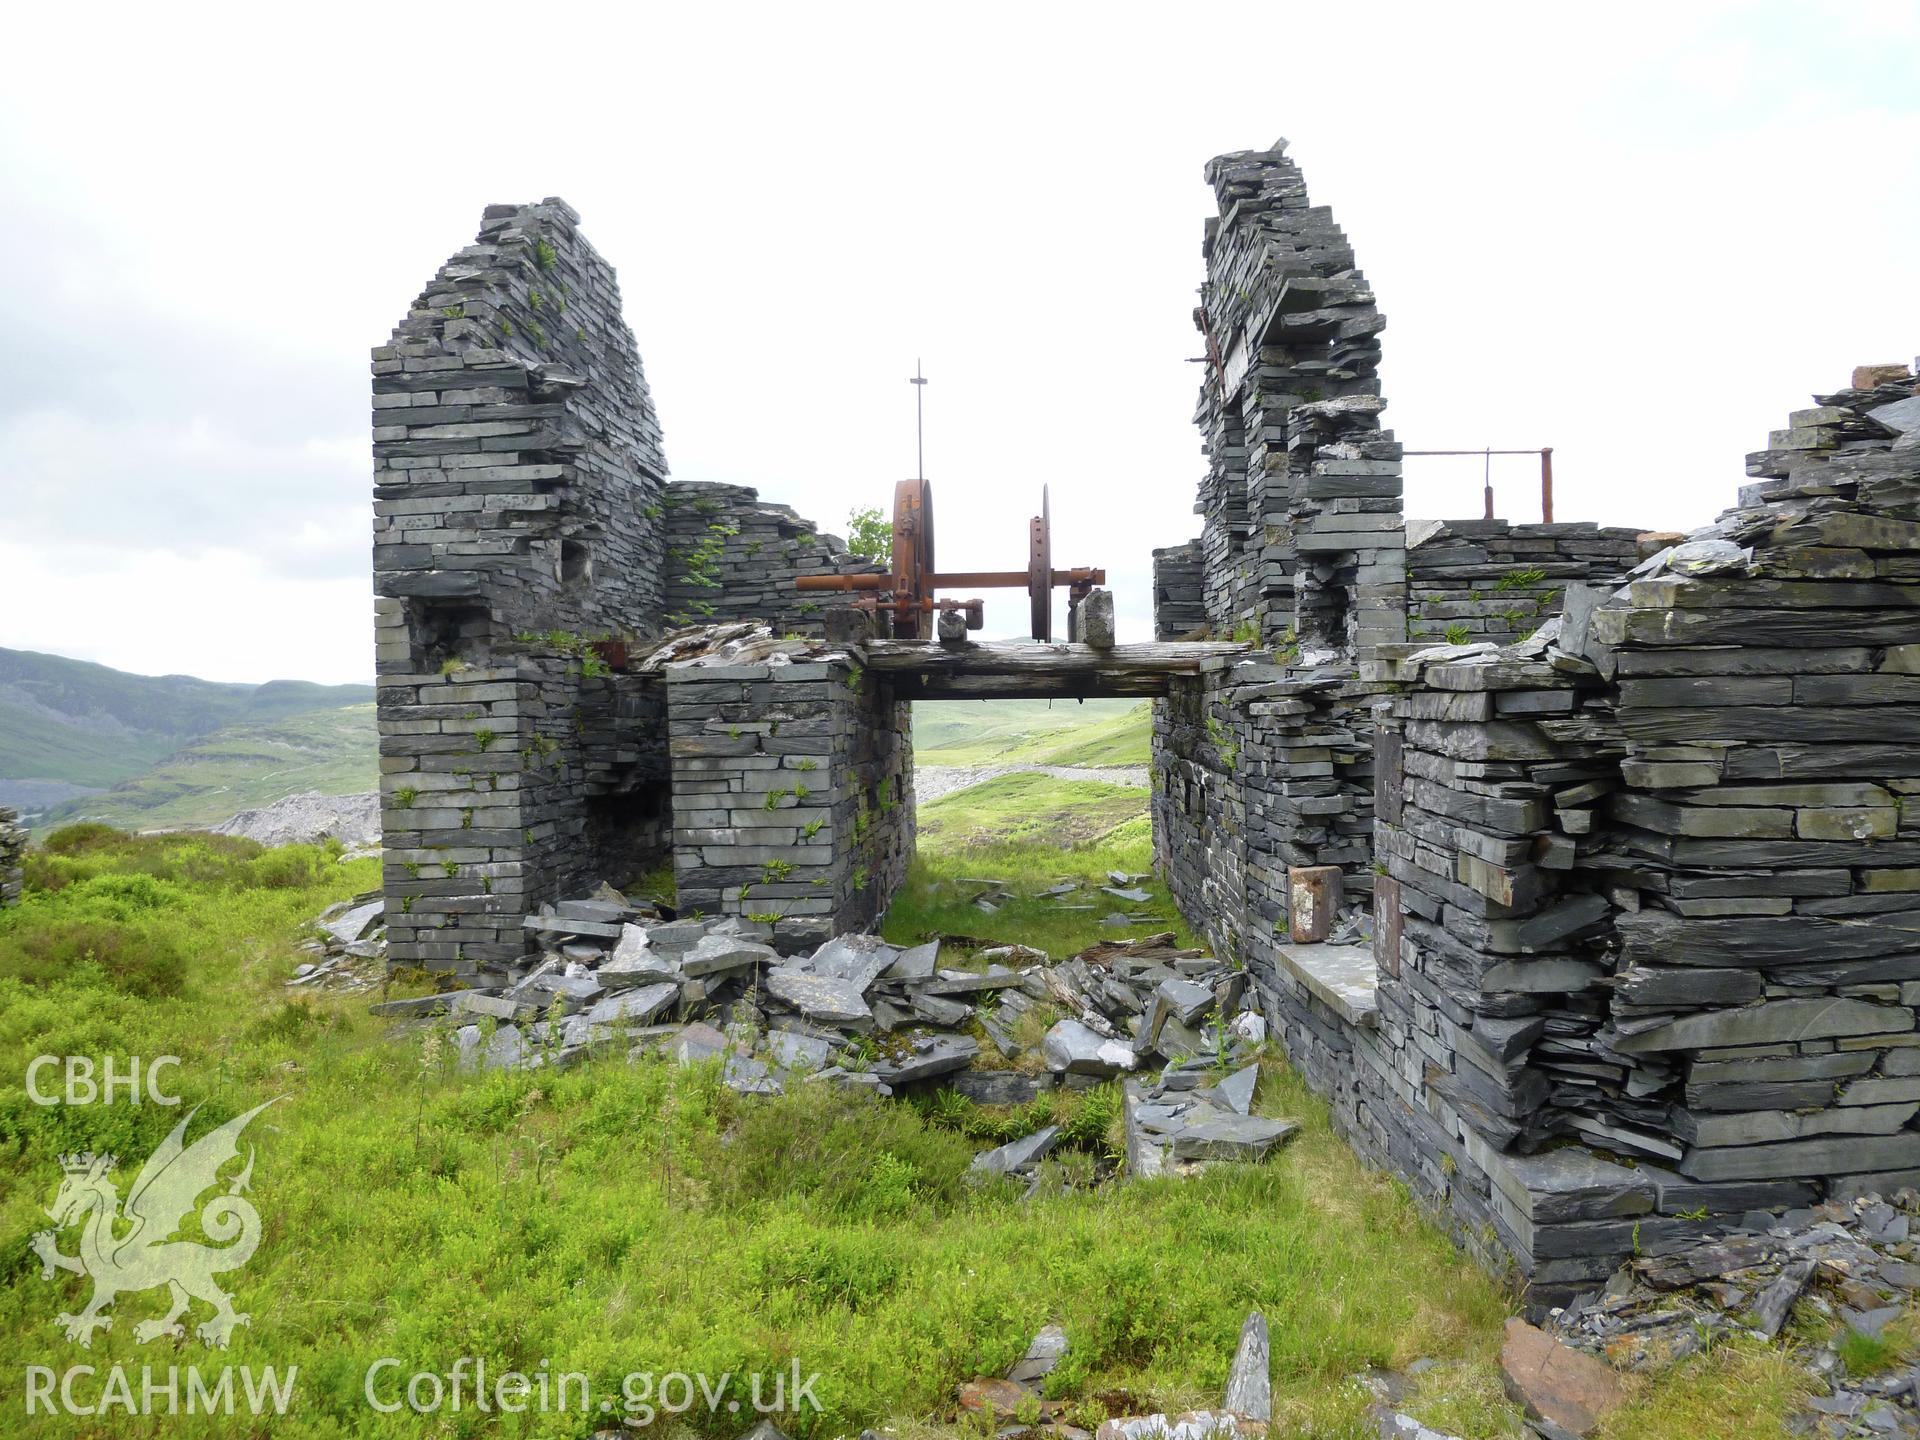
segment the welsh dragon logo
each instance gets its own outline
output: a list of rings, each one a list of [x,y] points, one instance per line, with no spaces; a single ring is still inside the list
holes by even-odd
[[[239,1156],[238,1136],[271,1101],[240,1115],[186,1147],[183,1137],[198,1107],[179,1122],[140,1168],[123,1205],[111,1179],[116,1157],[89,1153],[60,1157],[65,1178],[48,1213],[55,1226],[33,1236],[32,1247],[41,1260],[43,1281],[63,1270],[91,1278],[95,1290],[81,1314],[61,1313],[55,1322],[71,1340],[89,1348],[95,1331],[111,1328],[113,1317],[103,1313],[118,1294],[168,1286],[172,1305],[164,1317],[139,1323],[133,1330],[138,1342],[185,1335],[182,1319],[194,1298],[215,1306],[215,1314],[195,1329],[208,1346],[227,1347],[234,1326],[251,1324],[249,1315],[235,1312],[231,1299],[213,1277],[244,1265],[257,1248],[261,1227],[256,1209],[241,1194],[249,1188],[254,1156],[250,1145],[245,1166],[200,1211],[200,1227],[215,1244],[172,1238],[206,1191],[221,1183],[220,1169]],[[76,1256],[59,1253],[57,1231],[85,1222]]]

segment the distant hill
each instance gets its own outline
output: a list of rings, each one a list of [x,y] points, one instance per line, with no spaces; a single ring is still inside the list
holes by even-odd
[[[297,714],[267,723],[228,726],[179,750],[139,775],[108,789],[66,801],[36,816],[34,826],[42,829],[76,820],[99,820],[130,830],[208,826],[303,791],[336,796],[374,791],[378,785],[376,706],[367,703]]]
[[[0,802],[31,814],[69,810],[77,800],[147,774],[156,765],[234,726],[245,732],[214,749],[230,758],[246,752],[264,773],[310,763],[342,780],[339,749],[356,725],[365,732],[365,778],[351,788],[368,789],[374,785],[372,705],[372,685],[325,685],[283,680],[254,685],[213,682],[185,676],[148,677],[54,655],[0,648]],[[302,723],[277,741],[252,729],[340,710],[360,706],[356,721]],[[213,819],[262,800],[254,793]],[[214,783],[235,787],[240,777],[230,770]],[[310,783],[290,789],[324,787]]]
[[[1124,699],[1091,699],[1083,702],[1024,700],[916,702],[913,708],[915,763],[930,766],[974,766],[1006,764],[1097,766],[1147,765],[1150,759],[1151,709],[1147,702]]]

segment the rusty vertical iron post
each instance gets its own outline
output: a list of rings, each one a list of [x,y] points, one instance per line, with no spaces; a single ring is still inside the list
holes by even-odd
[[[1484,519],[1489,522],[1495,519],[1494,495],[1491,483],[1490,466],[1492,450],[1488,449],[1484,453],[1483,489],[1484,511]]]
[[[1541,499],[1543,523],[1552,524],[1554,519],[1552,455],[1553,451],[1552,447],[1543,447],[1540,452],[1541,468]]]

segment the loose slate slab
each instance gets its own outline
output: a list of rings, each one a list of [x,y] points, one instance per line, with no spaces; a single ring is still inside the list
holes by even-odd
[[[953,1076],[952,1089],[981,1105],[1012,1105],[1029,1103],[1045,1090],[1054,1087],[1052,1075],[1037,1076],[1015,1071],[973,1069],[959,1072]]]
[[[1576,1436],[1586,1436],[1625,1402],[1626,1394],[1620,1378],[1601,1361],[1565,1345],[1520,1318],[1509,1319],[1500,1359],[1507,1393],[1532,1419],[1556,1425]]]
[[[697,1022],[686,1026],[664,1044],[665,1051],[683,1067],[727,1053],[730,1047],[726,1037],[711,1026]]]
[[[680,920],[649,928],[646,933],[648,942],[652,949],[662,954],[676,957],[691,949],[714,928],[708,921]]]
[[[590,1025],[619,1023],[648,1024],[679,995],[679,987],[672,983],[660,983],[633,990],[620,992],[598,1002],[586,1012],[585,1017]]]
[[[1063,1018],[1048,1031],[1043,1044],[1043,1051],[1048,1067],[1055,1072],[1112,1076],[1136,1068],[1137,1059],[1129,1042],[1103,1037],[1077,1020]]]
[[[378,899],[352,908],[336,919],[324,924],[320,927],[343,945],[361,940],[381,917],[385,907],[385,899]]]
[[[846,981],[862,993],[897,960],[901,952],[872,935],[843,935],[831,940],[813,955],[810,967],[813,973],[829,978]]]
[[[1263,1422],[1272,1420],[1272,1395],[1270,1365],[1270,1341],[1267,1323],[1260,1311],[1250,1313],[1243,1325],[1235,1358],[1231,1367],[1224,1395],[1224,1408],[1233,1413]]]
[[[1024,1356],[1009,1369],[1007,1378],[1023,1385],[1035,1386],[1055,1369],[1070,1347],[1066,1331],[1057,1324],[1049,1324],[1036,1333]]]
[[[1292,1121],[1214,1112],[1184,1126],[1173,1135],[1173,1157],[1179,1160],[1257,1161],[1263,1159],[1278,1145],[1299,1130],[1298,1124]]]
[[[968,1036],[922,1036],[914,1041],[914,1053],[903,1060],[875,1067],[875,1073],[888,1085],[897,1086],[919,1082],[964,1069],[979,1055],[979,1044]]]
[[[703,937],[686,951],[680,962],[682,973],[694,977],[731,971],[757,964],[776,965],[780,960],[778,953],[770,947],[750,940],[716,934]]]
[[[1058,1142],[1061,1132],[1059,1126],[1047,1126],[1031,1135],[977,1155],[969,1168],[976,1172],[996,1174],[1013,1174],[1030,1167],[1046,1156]]]
[[[941,942],[935,940],[900,952],[883,973],[883,979],[909,981],[929,979],[935,974]]]
[[[1185,1024],[1191,1025],[1214,1007],[1215,994],[1210,988],[1184,979],[1169,978],[1156,987],[1155,996],[1165,1002],[1168,1012]]]
[[[1247,1066],[1220,1083],[1216,1088],[1219,1099],[1238,1115],[1250,1115],[1259,1069],[1257,1063]]]
[[[809,1019],[825,1024],[865,1030],[872,1025],[873,1016],[859,988],[846,981],[816,975],[786,967],[777,967],[766,972],[766,983],[769,994],[795,1008]]]
[[[825,1039],[784,1029],[772,1029],[767,1034],[767,1045],[776,1065],[782,1070],[808,1072],[815,1071],[825,1067],[834,1047]]]

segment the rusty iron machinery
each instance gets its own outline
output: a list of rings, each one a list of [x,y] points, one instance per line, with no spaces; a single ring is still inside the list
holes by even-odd
[[[802,591],[863,592],[852,606],[890,616],[895,639],[929,639],[935,611],[963,613],[968,631],[984,627],[983,601],[938,599],[938,590],[1025,589],[1029,595],[1032,638],[1042,641],[1052,640],[1052,589],[1067,586],[1070,605],[1079,603],[1095,586],[1105,584],[1105,569],[1085,567],[1055,570],[1052,560],[1049,496],[1044,485],[1041,512],[1029,521],[1028,567],[1018,571],[938,572],[935,565],[933,506],[930,481],[911,479],[896,483],[892,530],[892,569],[890,574],[798,576],[795,586]]]

